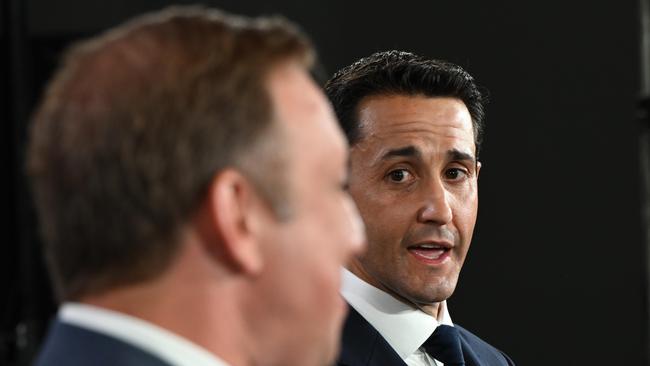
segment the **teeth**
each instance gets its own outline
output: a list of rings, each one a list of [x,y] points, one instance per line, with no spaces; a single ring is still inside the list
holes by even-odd
[[[442,247],[437,245],[425,244],[423,245],[418,246],[425,249],[445,249]]]
[[[440,257],[445,251],[443,249],[431,250],[416,250],[418,249],[414,250],[418,255],[428,259],[436,259]]]

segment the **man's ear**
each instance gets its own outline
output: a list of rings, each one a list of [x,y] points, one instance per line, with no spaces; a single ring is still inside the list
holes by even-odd
[[[476,177],[478,180],[479,175],[482,165],[480,161],[477,161],[476,166]]]
[[[211,223],[210,227],[214,229],[218,241],[208,245],[222,245],[217,252],[222,252],[225,260],[229,261],[230,266],[235,270],[251,274],[256,274],[260,272],[263,266],[262,244],[260,241],[263,215],[266,208],[253,186],[245,176],[233,169],[226,169],[215,176],[209,186],[207,201],[209,215]]]

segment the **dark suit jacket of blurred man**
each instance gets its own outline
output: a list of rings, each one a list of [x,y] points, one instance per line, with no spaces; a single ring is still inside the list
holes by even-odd
[[[48,339],[35,365],[56,365],[83,366],[87,365],[102,366],[122,365],[127,366],[169,366],[170,364],[142,349],[116,338],[81,327],[65,323],[57,320],[52,326]]]

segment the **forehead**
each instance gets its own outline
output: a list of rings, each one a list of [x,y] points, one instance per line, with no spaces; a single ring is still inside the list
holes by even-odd
[[[357,114],[360,126],[361,138],[358,144],[365,145],[376,143],[392,145],[422,144],[467,150],[474,152],[474,135],[471,117],[465,105],[460,99],[449,97],[437,97],[391,95],[387,96],[374,96],[366,98],[359,103]]]

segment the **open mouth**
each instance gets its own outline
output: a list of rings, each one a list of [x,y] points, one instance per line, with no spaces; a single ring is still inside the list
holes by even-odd
[[[410,253],[418,259],[426,263],[431,264],[438,264],[444,262],[449,256],[451,251],[451,247],[445,245],[433,244],[418,244],[407,248]]]

